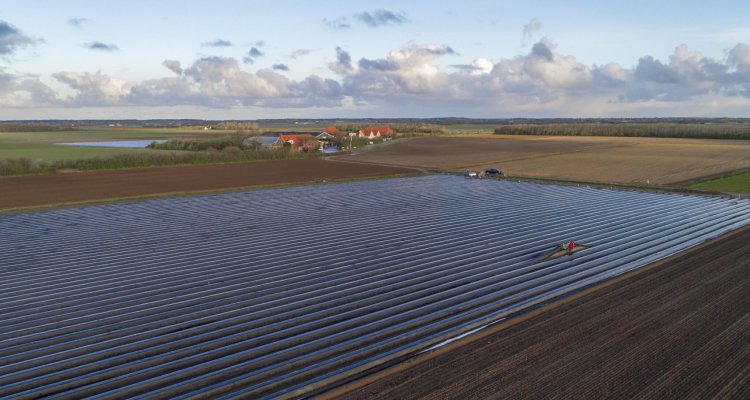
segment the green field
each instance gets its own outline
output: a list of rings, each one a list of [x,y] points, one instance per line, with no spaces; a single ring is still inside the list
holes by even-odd
[[[0,140],[0,159],[7,158],[28,158],[33,160],[50,161],[71,160],[98,157],[106,157],[121,154],[153,152],[158,152],[158,150],[140,149],[105,148],[87,147],[65,146],[27,143],[5,143]]]
[[[149,128],[81,128],[80,130],[64,131],[38,132],[0,132],[0,143],[7,142],[50,143],[109,140],[163,139],[179,137],[191,137],[225,135],[227,131],[207,131],[195,129]]]
[[[706,181],[692,185],[691,188],[702,190],[707,190],[734,193],[750,193],[750,172],[749,172],[739,174]]]
[[[178,129],[98,128],[85,128],[80,130],[70,131],[36,132],[0,132],[0,159],[9,158],[25,158],[50,162],[54,161],[80,159],[99,157],[107,157],[119,154],[125,154],[158,152],[160,150],[63,146],[54,143],[71,142],[121,140],[154,139],[185,138],[205,137],[227,135],[227,131],[205,131],[197,129]]]

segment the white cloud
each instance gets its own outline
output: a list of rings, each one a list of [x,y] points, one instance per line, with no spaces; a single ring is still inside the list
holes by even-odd
[[[355,98],[380,97],[388,98],[400,95],[409,95],[435,93],[443,89],[447,83],[447,74],[434,65],[433,61],[442,56],[457,54],[454,50],[447,46],[440,46],[432,44],[419,45],[415,44],[407,48],[390,51],[385,59],[371,59],[361,58],[356,67],[351,62],[350,54],[338,50],[338,62],[331,65],[331,70],[342,75],[345,92]]]
[[[399,25],[410,22],[409,20],[404,12],[395,12],[383,9],[378,9],[371,12],[363,12],[356,15],[356,18],[363,22],[370,27],[376,27],[392,25]]]
[[[249,64],[253,64],[257,58],[259,58],[265,55],[261,50],[256,47],[251,47],[251,48],[246,54],[243,59],[244,63]]]
[[[0,67],[0,107],[37,107],[49,104],[55,102],[55,95],[52,89],[43,83],[35,76],[18,76],[8,72],[5,68]]]
[[[552,89],[580,88],[586,86],[592,82],[592,76],[590,68],[576,61],[575,57],[561,55],[554,53],[554,45],[547,41],[543,40],[535,44],[529,56],[517,58],[515,61],[518,65],[513,67],[513,71],[521,72],[523,75],[522,79],[530,79],[541,86]]]
[[[746,69],[750,69],[750,48],[747,44],[742,43],[738,44],[729,52],[728,61],[729,66],[733,67],[739,70]]]
[[[491,72],[494,66],[490,60],[483,58],[479,58],[474,60],[473,60],[471,64],[475,69],[471,72],[473,75],[480,75],[492,73]]]
[[[581,63],[574,56],[557,53],[555,44],[545,38],[533,45],[528,54],[499,60],[495,65],[483,58],[473,60],[470,64],[453,64],[457,72],[448,73],[437,67],[437,58],[456,53],[434,45],[415,45],[399,50],[390,51],[385,58],[377,59],[362,58],[355,65],[349,52],[343,55],[346,63],[338,62],[331,66],[331,70],[341,75],[344,92],[361,104],[378,104],[384,107],[397,107],[404,109],[426,105],[452,110],[515,110],[524,114],[564,109],[566,104],[579,106],[589,104],[582,109],[592,114],[617,110],[648,109],[644,104],[658,104],[664,108],[666,104],[685,102],[711,94],[728,99],[737,96],[747,96],[750,91],[750,52],[746,45],[739,45],[732,50],[726,61],[717,61],[690,50],[685,46],[678,46],[667,64],[649,57],[642,58],[636,68],[629,69],[615,63],[590,66]],[[577,116],[579,109],[569,108]],[[737,72],[729,72],[731,66]],[[341,68],[345,63],[350,68]]]
[[[352,59],[350,54],[346,51],[340,47],[336,47],[336,61],[332,62],[328,64],[329,69],[338,74],[346,75],[356,73],[357,67],[352,63]]]
[[[523,28],[522,33],[524,38],[528,39],[532,37],[535,33],[541,30],[542,26],[541,22],[536,18],[532,18]]]
[[[555,44],[547,39],[540,39],[525,54],[492,62],[487,58],[476,58],[463,64],[446,64],[461,57],[452,47],[434,44],[414,44],[390,51],[381,58],[356,57],[340,47],[336,48],[335,60],[327,65],[337,78],[329,79],[316,75],[292,79],[278,72],[284,70],[282,64],[253,71],[239,60],[229,57],[203,57],[185,66],[175,60],[165,60],[162,64],[175,75],[166,78],[137,81],[121,80],[101,72],[83,73],[64,71],[53,74],[52,78],[69,89],[70,96],[56,93],[36,77],[14,75],[0,69],[0,105],[12,107],[52,106],[71,107],[137,107],[148,106],[177,107],[190,106],[226,109],[249,107],[272,109],[290,108],[328,110],[342,109],[403,115],[412,112],[459,115],[525,115],[530,116],[563,115],[567,111],[571,116],[632,115],[664,112],[691,109],[696,102],[710,100],[712,107],[704,110],[719,113],[721,103],[737,111],[750,100],[750,46],[738,43],[720,60],[708,57],[683,45],[677,46],[667,61],[647,56],[641,58],[633,69],[614,63],[599,66],[582,64],[575,56],[558,52]]]
[[[78,74],[70,72],[62,72],[54,75],[55,79],[71,88],[75,92],[72,96],[59,100],[59,104],[78,107],[83,106],[172,106],[191,105],[221,108],[249,106],[270,107],[328,107],[340,105],[343,96],[340,84],[333,80],[312,75],[300,81],[293,81],[271,69],[263,68],[254,73],[243,70],[236,59],[228,57],[207,57],[197,60],[191,65],[183,69],[177,61],[165,60],[163,64],[178,76],[173,77],[135,82],[121,81],[98,72],[94,74]]]
[[[411,22],[404,11],[396,12],[384,9],[377,9],[371,12],[367,11],[355,14],[351,18],[355,21],[360,22],[371,28],[375,28],[389,26],[402,25]],[[344,16],[331,19],[323,17],[322,22],[329,27],[335,30],[349,29],[353,26],[349,16]]]
[[[53,74],[53,78],[69,87],[75,91],[75,95],[63,101],[66,103],[75,106],[110,106],[119,104],[122,97],[128,94],[133,83],[113,78],[100,72],[81,74],[67,71]]]
[[[183,71],[182,67],[180,62],[176,60],[164,60],[161,64],[173,72],[178,75],[181,75]]]
[[[295,50],[288,55],[289,58],[295,59],[299,57],[309,55],[312,51],[309,49],[302,48],[300,49]]]
[[[233,45],[231,41],[224,39],[219,38],[212,41],[206,42],[201,43],[201,46],[204,47],[220,48],[221,47],[232,47]]]
[[[89,23],[89,19],[83,18],[78,17],[76,18],[72,18],[68,19],[68,24],[73,27],[76,28],[83,28],[84,26],[85,25]]]
[[[98,41],[94,41],[94,42],[85,43],[84,46],[89,49],[99,51],[111,52],[119,50],[118,46],[114,44],[109,44]]]

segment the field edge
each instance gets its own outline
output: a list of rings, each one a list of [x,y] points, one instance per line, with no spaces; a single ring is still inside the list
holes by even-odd
[[[416,172],[412,174],[408,173],[362,177],[338,178],[315,181],[302,181],[271,184],[263,184],[224,188],[188,191],[169,192],[129,196],[114,197],[110,198],[57,203],[19,207],[0,208],[0,216],[30,212],[47,211],[70,208],[94,206],[99,205],[120,204],[132,202],[177,198],[216,194],[262,190],[315,185],[322,184],[329,184],[399,178],[428,175]]]
[[[684,251],[647,265],[624,273],[602,282],[596,283],[571,294],[552,299],[514,317],[500,321],[474,333],[437,348],[420,353],[408,358],[396,361],[382,368],[366,374],[362,374],[338,385],[329,385],[325,388],[311,388],[308,394],[320,400],[334,400],[381,380],[422,364],[434,359],[442,355],[477,342],[486,337],[501,332],[529,319],[542,315],[564,305],[600,291],[620,282],[646,272],[656,269],[683,257],[689,256],[715,244],[750,231],[750,226],[743,226],[704,242]]]

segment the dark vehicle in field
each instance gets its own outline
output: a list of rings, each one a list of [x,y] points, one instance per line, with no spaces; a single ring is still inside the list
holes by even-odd
[[[490,168],[485,170],[485,175],[492,175],[501,176],[505,176],[505,173],[501,170],[497,168]]]

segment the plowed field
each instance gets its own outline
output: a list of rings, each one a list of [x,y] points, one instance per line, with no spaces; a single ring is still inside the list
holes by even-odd
[[[709,243],[648,270],[624,276],[606,287],[591,291],[576,299],[544,311],[468,344],[456,348],[385,378],[348,395],[347,399],[392,398],[474,399],[491,398],[651,398],[728,398],[745,399],[750,397],[750,245],[750,229],[746,229]]]
[[[732,171],[750,168],[750,141],[732,140],[592,137],[495,136],[487,138],[463,138],[435,137],[395,143],[353,156],[339,156],[338,158],[383,164],[422,167],[458,171],[468,168],[478,170],[493,166],[501,168],[512,176],[647,185],[668,185],[722,174]]]
[[[331,162],[318,159],[287,160],[247,163],[160,168],[149,168],[91,172],[67,173],[54,175],[7,177],[0,178],[0,209],[47,205],[63,203],[160,194],[227,189],[280,184],[318,182],[337,179],[361,178],[415,173],[414,169],[360,164]]]

